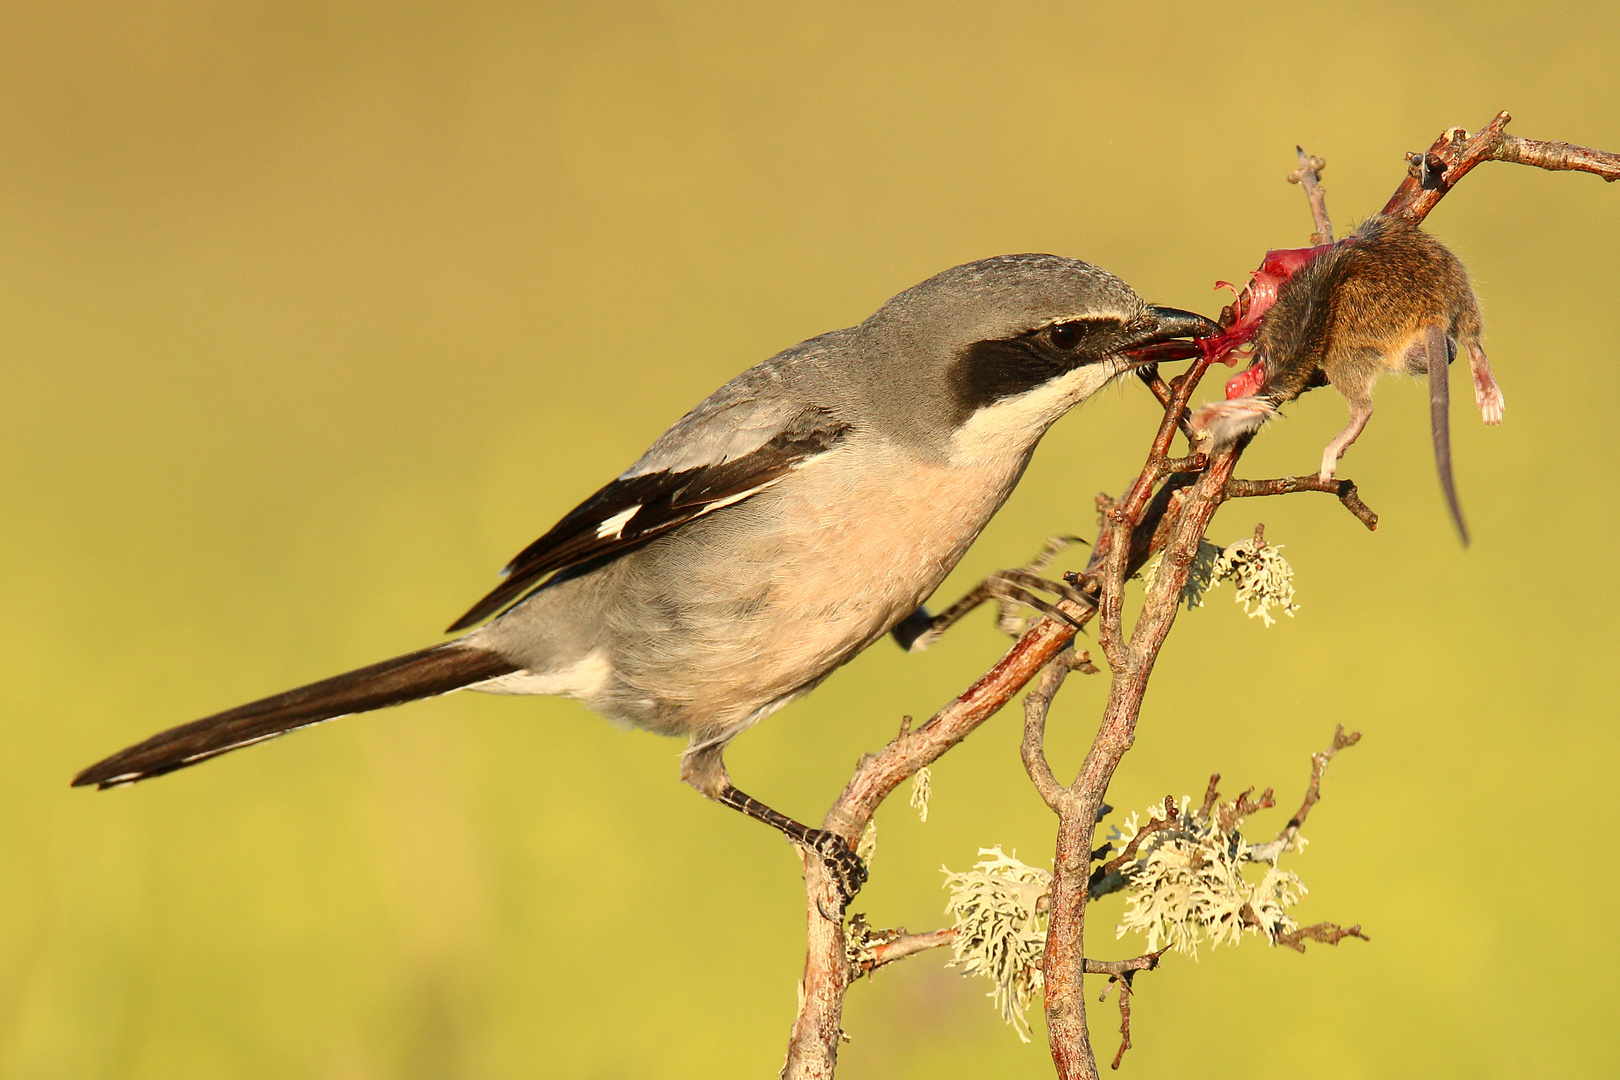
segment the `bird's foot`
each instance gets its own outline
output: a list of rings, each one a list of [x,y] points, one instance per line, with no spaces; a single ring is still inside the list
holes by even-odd
[[[1054,618],[1078,624],[1070,615],[1033,595],[1025,586],[1062,597],[1082,606],[1094,606],[1094,602],[1077,590],[1039,576],[1060,552],[1073,544],[1087,542],[1076,536],[1055,536],[1048,539],[1041,552],[1029,563],[1017,570],[1000,571],[989,576],[958,601],[939,615],[931,615],[926,608],[920,608],[897,625],[892,632],[898,643],[909,652],[920,652],[936,641],[953,625],[984,602],[994,599],[1000,608],[997,627],[1016,638],[1024,632],[1024,620],[1017,615],[1017,605],[1032,607]]]
[[[868,872],[864,861],[836,834],[827,830],[813,830],[807,835],[805,846],[821,858],[838,891],[840,911],[845,910],[867,880]]]
[[[1067,583],[1049,580],[1027,570],[1002,570],[991,574],[984,583],[987,593],[1001,604],[1001,614],[998,624],[1000,628],[1014,636],[1020,636],[1024,629],[1023,621],[1015,616],[1014,605],[1024,605],[1056,620],[1067,622],[1077,628],[1083,626],[1083,621],[1070,612],[1037,596],[1032,589],[1058,597],[1082,608],[1094,608],[1097,600]]]

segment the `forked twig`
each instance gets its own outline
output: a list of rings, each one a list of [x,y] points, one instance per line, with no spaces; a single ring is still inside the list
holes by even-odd
[[[1287,178],[1289,182],[1302,185],[1307,196],[1315,225],[1315,229],[1310,238],[1310,242],[1313,246],[1333,243],[1332,225],[1326,207],[1325,193],[1320,184],[1320,174],[1326,163],[1322,158],[1306,154],[1302,147],[1295,146],[1300,164]]]
[[[1040,617],[987,673],[920,728],[904,732],[876,755],[865,755],[822,824],[852,845],[881,801],[908,777],[956,745],[1045,668],[1046,705],[1068,671],[1068,661],[1053,665],[1081,624],[1096,618],[1099,642],[1114,674],[1101,726],[1076,780],[1066,787],[1056,781],[1036,738],[1032,755],[1028,714],[1024,757],[1041,797],[1060,817],[1044,974],[1049,1044],[1061,1078],[1097,1076],[1086,1026],[1080,976],[1105,969],[1083,955],[1084,908],[1088,897],[1093,833],[1103,796],[1132,739],[1149,675],[1176,616],[1180,594],[1213,514],[1226,499],[1320,490],[1333,494],[1370,529],[1378,522],[1347,480],[1324,485],[1301,476],[1254,482],[1232,478],[1246,439],[1200,460],[1168,454],[1175,435],[1187,433],[1187,404],[1212,360],[1199,355],[1188,371],[1166,384],[1155,369],[1142,368],[1142,379],[1165,409],[1143,469],[1124,497],[1104,506],[1104,524],[1086,571],[1067,580],[1098,600],[1094,609],[1060,597],[1056,606],[1065,618]],[[847,958],[844,926],[821,913],[840,909],[836,888],[819,857],[805,858],[808,949],[798,1011],[783,1076],[831,1078],[836,1063],[843,997],[855,972]],[[1505,111],[1475,136],[1453,128],[1412,161],[1411,171],[1382,211],[1420,221],[1465,174],[1481,161],[1508,161],[1547,169],[1591,172],[1609,181],[1620,179],[1620,155],[1567,144],[1507,136]],[[1155,552],[1163,552],[1161,568],[1128,635],[1122,623],[1124,582]],[[1300,180],[1311,200],[1317,236],[1326,241],[1332,233],[1318,181],[1322,163],[1301,153]],[[1278,936],[1277,943],[1302,950],[1306,940],[1335,941],[1362,933],[1321,923]],[[891,946],[890,960],[944,944],[948,930],[925,935],[901,935],[876,947]],[[1315,768],[1306,802],[1279,841],[1289,844],[1315,800],[1321,772]],[[1247,287],[1222,317],[1229,324],[1250,308]],[[1152,358],[1166,361],[1190,356],[1185,347],[1159,348]],[[1127,987],[1122,985],[1122,1050],[1129,1045]]]

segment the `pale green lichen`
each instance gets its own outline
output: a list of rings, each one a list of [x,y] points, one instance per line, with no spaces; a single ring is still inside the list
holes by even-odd
[[[1216,571],[1219,578],[1233,580],[1236,590],[1236,601],[1244,605],[1246,614],[1251,618],[1258,617],[1268,627],[1276,621],[1269,612],[1275,606],[1291,617],[1298,606],[1294,602],[1293,571],[1291,565],[1280,554],[1280,546],[1270,546],[1257,536],[1237,541],[1225,548],[1217,562]]]
[[[1277,867],[1278,845],[1247,845],[1239,830],[1243,820],[1229,804],[1207,814],[1188,812],[1189,800],[1184,798],[1175,820],[1165,829],[1164,806],[1151,809],[1145,824],[1136,812],[1114,830],[1109,839],[1121,850],[1143,829],[1158,829],[1143,840],[1135,860],[1123,868],[1128,896],[1116,937],[1133,930],[1146,936],[1148,951],[1169,948],[1196,958],[1199,945],[1237,945],[1245,933],[1264,935],[1269,942],[1299,926],[1287,911],[1299,903],[1307,890],[1296,874]],[[1246,875],[1246,868],[1265,866],[1256,882]]]
[[[1206,540],[1201,540],[1179,599],[1190,610],[1204,605],[1206,594],[1218,584],[1230,580],[1235,585],[1235,601],[1242,604],[1248,617],[1259,618],[1268,627],[1277,621],[1270,612],[1276,607],[1291,617],[1298,607],[1294,602],[1293,568],[1280,554],[1280,547],[1249,536],[1223,548]],[[1150,589],[1162,565],[1162,553],[1148,563],[1140,574],[1146,588]]]
[[[869,821],[856,846],[856,854],[863,862],[870,864],[874,858],[877,847],[877,828],[875,820]]]
[[[988,995],[1004,1021],[1013,1027],[1021,1041],[1029,1042],[1029,1025],[1025,1015],[1034,994],[1043,984],[1041,968],[1046,934],[1045,900],[1050,890],[1051,873],[1025,864],[997,846],[978,850],[982,857],[969,872],[955,873],[944,867],[949,898],[945,911],[955,917],[952,966],[962,967],[964,975],[982,975],[993,983]]]
[[[1186,582],[1178,600],[1185,604],[1188,610],[1203,606],[1205,594],[1220,581],[1216,569],[1223,552],[1222,547],[1201,538]],[[1162,561],[1162,553],[1152,560],[1141,572],[1144,588],[1151,588]]]
[[[928,766],[923,766],[912,776],[909,801],[909,805],[919,812],[920,821],[926,823],[928,816],[929,802],[931,795],[931,772]]]

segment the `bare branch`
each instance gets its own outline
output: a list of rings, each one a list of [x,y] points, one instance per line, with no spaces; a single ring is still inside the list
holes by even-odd
[[[1409,154],[1409,175],[1381,211],[1385,214],[1398,214],[1420,223],[1463,176],[1483,161],[1505,161],[1553,171],[1580,171],[1594,174],[1611,183],[1620,177],[1620,154],[1559,142],[1526,139],[1506,134],[1505,128],[1512,118],[1504,110],[1483,130],[1471,136],[1463,128],[1453,128],[1443,133],[1424,154]]]
[[[1255,790],[1251,787],[1238,796],[1228,804],[1218,805],[1215,810],[1220,819],[1218,823],[1224,832],[1234,832],[1239,821],[1261,810],[1276,806],[1273,790],[1267,787],[1258,800],[1250,800],[1249,795]]]
[[[1163,949],[1122,961],[1102,961],[1089,958],[1085,960],[1085,974],[1104,974],[1112,976],[1123,976],[1146,970],[1154,970],[1167,949]]]
[[[1163,803],[1164,817],[1152,816],[1147,823],[1138,830],[1121,853],[1098,869],[1098,874],[1105,875],[1118,871],[1136,858],[1141,845],[1147,837],[1158,832],[1180,829],[1181,825],[1180,815],[1177,811],[1174,797],[1167,795]]]
[[[1139,378],[1153,394],[1161,406],[1167,408],[1171,400],[1172,392],[1161,376],[1156,363],[1139,367],[1136,372]],[[1190,411],[1184,409],[1178,421],[1178,430],[1191,443],[1195,437],[1192,429]]]
[[[1363,735],[1360,731],[1346,733],[1342,724],[1338,724],[1330,747],[1326,750],[1313,755],[1311,776],[1301,807],[1289,822],[1285,832],[1290,830],[1296,833],[1303,824],[1312,808],[1320,800],[1320,786],[1327,764],[1341,750],[1357,744]]]
[[[1127,1051],[1132,1048],[1131,1031],[1130,997],[1134,992],[1133,978],[1138,971],[1153,970],[1166,950],[1161,950],[1126,961],[1110,962],[1086,961],[1086,974],[1108,973],[1110,977],[1098,999],[1099,1003],[1105,1000],[1110,989],[1117,985],[1120,1016],[1121,1043],[1111,1064],[1111,1069],[1118,1070]]]
[[[1288,182],[1302,185],[1308,198],[1315,227],[1309,242],[1313,246],[1333,243],[1332,227],[1327,211],[1324,191],[1320,185],[1320,174],[1326,164],[1324,159],[1306,154],[1302,147],[1296,146],[1300,166],[1287,177]]]
[[[1025,722],[1021,753],[1025,768],[1040,795],[1050,808],[1057,810],[1064,788],[1056,779],[1044,752],[1044,737],[1047,715],[1052,701],[1071,667],[1067,656],[1060,654],[1043,669],[1038,686],[1025,697]]]
[[[1310,778],[1300,807],[1274,840],[1266,844],[1253,846],[1250,856],[1259,861],[1274,862],[1284,851],[1291,850],[1303,824],[1314,806],[1320,799],[1320,786],[1327,764],[1341,750],[1357,744],[1362,736],[1360,731],[1346,733],[1342,725],[1336,725],[1336,731],[1330,747],[1324,751],[1313,754]]]
[[[865,976],[886,965],[920,953],[951,944],[956,936],[955,928],[945,928],[925,933],[911,934],[902,927],[888,930],[874,929],[867,924],[864,915],[858,914],[851,919],[847,934],[849,945],[849,960],[854,978]]]
[[[1228,482],[1224,495],[1228,499],[1281,495],[1312,491],[1332,494],[1339,498],[1344,507],[1371,531],[1376,531],[1379,516],[1364,504],[1359,497],[1355,482],[1345,479],[1320,480],[1317,476],[1288,476],[1269,480],[1249,480],[1235,479]]]

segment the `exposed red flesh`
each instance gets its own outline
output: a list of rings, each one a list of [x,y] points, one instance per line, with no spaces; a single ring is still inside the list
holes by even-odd
[[[1220,335],[1197,340],[1204,355],[1218,362],[1236,364],[1240,358],[1232,354],[1251,341],[1269,308],[1275,303],[1279,287],[1295,273],[1334,245],[1322,245],[1308,248],[1271,250],[1267,252],[1260,267],[1251,273],[1248,285],[1238,296],[1233,306],[1236,316],[1230,326]],[[1242,384],[1248,372],[1228,384],[1228,397],[1246,396],[1232,391],[1233,384]],[[1216,287],[1233,288],[1228,282],[1218,282]],[[1258,375],[1256,382],[1246,393],[1253,393],[1258,387]]]
[[[1264,380],[1265,371],[1263,364],[1255,363],[1227,382],[1225,388],[1225,395],[1228,400],[1236,398],[1251,396],[1259,390]]]

